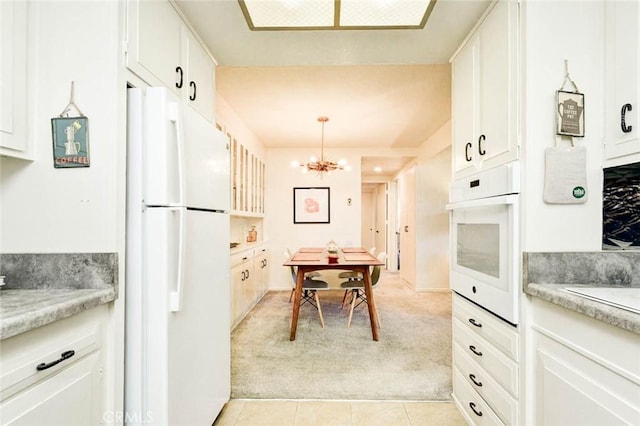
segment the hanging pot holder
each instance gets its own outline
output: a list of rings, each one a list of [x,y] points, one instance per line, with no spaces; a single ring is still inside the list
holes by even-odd
[[[572,147],[568,148],[554,147],[550,147],[545,149],[545,174],[543,198],[546,203],[555,204],[574,204],[585,203],[587,199],[586,156],[586,151],[585,147]]]

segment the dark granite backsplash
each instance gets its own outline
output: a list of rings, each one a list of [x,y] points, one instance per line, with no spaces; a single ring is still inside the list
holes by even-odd
[[[640,287],[640,251],[603,251],[601,252],[550,252],[540,253],[528,252],[523,254],[523,283],[549,284],[585,284],[601,286],[613,286]]]
[[[65,253],[27,254],[13,254],[1,253],[0,258],[0,275],[5,275],[5,285],[2,290],[19,289],[97,289],[113,287],[117,289],[118,271],[118,264],[117,253]]]

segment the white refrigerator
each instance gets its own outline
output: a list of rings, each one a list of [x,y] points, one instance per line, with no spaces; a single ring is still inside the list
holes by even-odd
[[[127,219],[125,330],[125,422],[131,424],[186,425],[211,425],[230,396],[230,279],[229,246],[229,146],[223,134],[194,110],[180,102],[175,95],[164,88],[128,89]]]

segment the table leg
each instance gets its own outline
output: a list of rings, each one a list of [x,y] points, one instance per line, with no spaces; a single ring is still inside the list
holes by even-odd
[[[304,272],[302,268],[298,267],[296,281],[296,286],[294,296],[290,336],[290,341],[294,341],[296,335],[297,325],[299,313],[300,303],[304,278]]]
[[[361,271],[363,273],[365,294],[367,298],[367,303],[369,314],[372,332],[373,338],[374,341],[378,341],[377,314],[371,281],[371,277],[368,269],[368,266]]]

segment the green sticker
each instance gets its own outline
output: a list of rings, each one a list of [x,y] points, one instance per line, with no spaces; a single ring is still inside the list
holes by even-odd
[[[579,186],[576,186],[573,190],[573,197],[579,199],[585,196],[586,192],[586,191],[583,187]]]

